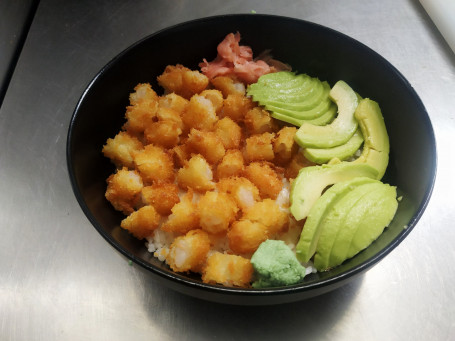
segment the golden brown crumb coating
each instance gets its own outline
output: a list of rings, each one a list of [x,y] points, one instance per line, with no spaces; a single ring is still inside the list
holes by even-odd
[[[145,204],[153,206],[157,211],[161,215],[166,216],[170,214],[172,207],[180,201],[179,196],[179,189],[177,185],[173,183],[157,183],[150,186],[143,187],[142,192],[142,200]]]
[[[245,95],[245,90],[246,92],[245,85],[241,82],[236,80],[230,77],[224,76],[219,76],[212,79],[211,80],[212,85],[217,89],[221,91],[225,99],[228,95],[232,94]]]
[[[191,230],[195,229],[199,227],[199,217],[196,204],[193,201],[193,191],[189,191],[179,200],[181,201],[174,205],[171,210],[172,214],[168,216],[168,220],[161,226],[162,231],[172,232],[180,234],[184,234]]]
[[[215,108],[210,100],[202,96],[198,95],[194,95],[190,100],[188,105],[186,109],[182,114],[182,120],[188,132],[192,128],[200,130],[210,131],[213,130],[214,124],[218,121],[218,117],[216,114]]]
[[[179,143],[182,130],[175,122],[168,120],[153,122],[145,129],[144,133],[144,137],[148,144],[152,144],[166,148],[171,148],[175,146]]]
[[[140,83],[134,88],[134,92],[130,94],[129,98],[130,102],[130,105],[134,106],[135,105],[142,101],[146,100],[150,101],[154,101],[158,100],[158,96],[149,83]]]
[[[138,239],[142,239],[150,236],[153,232],[158,226],[161,218],[153,206],[145,206],[132,213],[121,222],[121,227],[127,230]]]
[[[136,137],[132,136],[126,132],[120,131],[113,139],[109,138],[106,143],[103,147],[102,151],[104,155],[110,159],[119,168],[123,166],[130,168],[134,168],[134,155],[138,152],[143,148],[142,144]]]
[[[227,193],[210,191],[205,193],[200,199],[197,206],[200,219],[200,225],[202,229],[212,234],[216,234],[227,231],[231,222],[235,220],[238,209],[235,201]]]
[[[194,94],[199,93],[205,89],[209,82],[208,78],[203,74],[198,71],[193,71],[179,64],[175,65],[168,65],[164,70],[163,74],[157,77],[158,83],[164,88],[167,93],[171,93],[173,92],[187,99],[191,98]]]
[[[190,151],[197,154],[201,154],[211,165],[216,165],[222,159],[225,154],[225,149],[223,144],[220,138],[213,132],[205,131],[201,131],[193,128],[190,132],[186,144],[190,149]]]
[[[273,148],[275,155],[277,161],[282,164],[290,161],[292,157],[296,154],[298,150],[298,146],[295,141],[294,138],[297,128],[295,127],[283,127],[277,134],[277,135],[273,142]]]
[[[256,221],[245,220],[241,220],[233,223],[228,233],[227,234],[229,242],[230,249],[234,252],[238,254],[250,254],[254,253],[259,246],[263,241],[267,240],[268,236],[268,230],[266,226],[261,223]]]
[[[175,166],[180,168],[184,166],[191,156],[190,150],[189,149],[187,145],[181,142],[182,143],[176,146],[171,150],[171,154],[173,158]]]
[[[125,116],[127,120],[123,128],[132,134],[139,134],[143,132],[149,124],[153,122],[156,116],[158,109],[158,101],[145,99],[132,106],[128,106],[126,112]]]
[[[215,132],[220,138],[223,144],[226,149],[239,149],[241,144],[242,138],[242,130],[240,126],[229,117],[225,117],[216,122],[215,127]]]
[[[212,89],[208,89],[201,92],[200,95],[211,101],[215,110],[216,114],[217,113],[222,109],[223,103],[223,95],[220,90]]]
[[[271,161],[274,159],[274,155],[273,146],[272,142],[274,138],[274,133],[264,133],[262,134],[253,135],[246,139],[244,154],[245,159],[250,162],[253,161]]]
[[[250,134],[261,134],[267,132],[271,133],[277,131],[278,127],[274,119],[270,115],[267,111],[259,107],[255,107],[248,111],[245,116],[245,125],[247,129]]]
[[[223,254],[218,252],[215,252],[208,257],[203,272],[202,279],[204,283],[217,283],[230,286],[248,287],[253,275],[253,269],[250,260],[236,255]]]
[[[112,204],[115,209],[122,212],[127,215],[133,212],[140,199],[140,193],[143,187],[143,183],[139,173],[133,170],[129,170],[125,167],[107,178],[107,188],[105,195],[106,199]]]
[[[173,271],[180,272],[185,272],[189,271],[196,272],[200,272],[206,260],[210,247],[210,240],[206,232],[197,228],[196,230],[192,230],[183,236],[180,236],[175,239],[171,245],[166,261]]]
[[[218,165],[216,171],[216,177],[219,179],[234,176],[240,176],[244,169],[244,162],[243,155],[241,151],[236,149],[232,149],[227,151],[222,160]]]
[[[170,93],[163,96],[159,97],[159,107],[162,108],[172,109],[180,115],[181,115],[188,105],[189,101],[181,96],[180,96],[175,93]]]
[[[184,189],[192,188],[197,191],[202,191],[202,192],[213,189],[215,186],[213,181],[213,174],[210,166],[207,162],[202,155],[198,154],[192,156],[185,164],[185,166],[179,169],[177,175],[177,181],[180,187]]]
[[[253,205],[256,201],[260,200],[259,190],[251,181],[246,178],[242,177],[221,178],[217,184],[217,189],[222,192],[225,192],[232,196],[236,202],[239,208],[243,210]]]
[[[175,177],[172,157],[161,147],[150,144],[144,147],[144,149],[136,154],[134,160],[136,166],[145,183],[149,184],[149,183],[162,181],[167,182],[172,182]]]
[[[240,94],[229,94],[224,100],[222,109],[220,115],[222,117],[230,117],[233,121],[238,122],[243,120],[246,114],[250,109],[254,107],[252,100]]]
[[[246,209],[243,214],[242,219],[249,220],[254,222],[258,222],[266,226],[270,237],[271,237],[277,233],[281,232],[287,228],[289,221],[289,216],[288,211],[282,210],[278,204],[274,200],[270,199],[265,199],[262,201],[256,202],[254,205]]]
[[[311,162],[304,157],[303,152],[298,152],[294,154],[290,161],[287,165],[284,174],[287,179],[295,179],[302,168],[305,167],[310,166],[315,164]]]
[[[280,178],[274,170],[268,163],[264,162],[253,162],[245,167],[244,176],[250,180],[259,190],[260,194],[262,198],[270,198],[275,199],[281,190],[283,186],[283,184]]]

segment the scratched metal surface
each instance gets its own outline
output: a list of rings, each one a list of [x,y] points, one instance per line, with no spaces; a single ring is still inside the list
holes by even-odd
[[[322,340],[451,340],[455,334],[455,251],[454,209],[451,196],[455,189],[452,179],[455,93],[455,56],[418,2],[409,0],[359,1],[352,0],[250,1],[70,1],[42,0],[40,4],[0,113],[0,340],[275,340],[311,339]],[[217,14],[250,12],[252,10],[300,18],[328,26],[351,36],[380,53],[402,72],[420,95],[431,117],[437,137],[439,159],[437,180],[433,196],[426,212],[410,236],[379,264],[354,282],[331,293],[302,302],[262,308],[226,306],[198,300],[178,294],[157,284],[150,276],[128,262],[110,247],[89,223],[76,202],[68,179],[65,160],[66,133],[73,109],[85,86],[102,66],[123,49],[139,39],[164,27],[191,19]]]

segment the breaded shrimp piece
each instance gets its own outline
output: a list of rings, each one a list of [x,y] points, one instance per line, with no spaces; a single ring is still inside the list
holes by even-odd
[[[278,130],[278,126],[274,119],[270,116],[269,112],[259,107],[254,107],[246,113],[244,122],[247,129],[250,134],[261,134],[267,132],[274,132]]]
[[[134,88],[135,92],[134,92],[129,95],[130,105],[134,106],[135,105],[142,101],[146,100],[150,101],[154,101],[158,100],[158,96],[149,83],[140,83]]]
[[[159,107],[159,108],[156,114],[158,121],[170,121],[174,123],[178,126],[179,129],[183,130],[184,126],[182,119],[180,115],[182,115],[176,110],[171,108]]]
[[[134,155],[138,152],[143,149],[143,145],[137,138],[132,136],[126,132],[120,131],[113,139],[109,138],[106,143],[103,147],[102,151],[105,156],[110,159],[118,167],[125,166],[129,168],[134,168]]]
[[[172,212],[169,216],[167,221],[161,226],[161,230],[168,232],[172,232],[180,234],[184,234],[191,230],[195,229],[199,227],[199,217],[196,204],[193,201],[193,192],[190,190],[183,196],[178,203],[173,206],[171,210]]]
[[[233,78],[226,76],[219,76],[212,79],[211,80],[212,85],[217,89],[220,90],[225,98],[230,94],[234,94],[245,95],[245,90],[246,92],[245,85],[241,82],[233,79]]]
[[[177,182],[180,187],[184,189],[191,188],[202,192],[213,189],[215,185],[212,180],[213,180],[213,174],[210,166],[204,158],[204,157],[199,154],[194,155],[186,162],[184,167],[179,169],[177,175]]]
[[[193,230],[182,236],[177,237],[173,242],[170,247],[169,253],[166,259],[166,263],[170,266],[173,271],[178,272],[185,272],[189,271],[196,272],[200,272],[206,260],[210,247],[210,241],[207,233],[202,230],[198,229],[197,230]]]
[[[188,131],[192,128],[209,131],[213,130],[214,125],[218,119],[214,106],[210,100],[202,96],[195,94],[197,95],[192,96],[186,109],[182,114],[182,120],[184,124]]]
[[[218,252],[216,252],[208,256],[206,264],[203,271],[202,278],[204,283],[217,283],[230,286],[248,287],[253,275],[253,268],[250,262],[250,260],[236,255],[223,254]]]
[[[158,100],[153,100],[145,99],[140,101],[134,105],[128,106],[126,112],[125,116],[127,121],[123,127],[125,129],[129,132],[133,134],[139,134],[143,132],[147,126],[153,122],[155,117],[158,110]]]
[[[256,202],[254,205],[246,209],[241,219],[244,220],[249,220],[253,222],[258,222],[266,226],[268,231],[268,236],[273,237],[277,233],[281,232],[287,228],[289,221],[289,216],[287,211],[282,210],[278,204],[274,200],[270,199],[265,199],[262,201]]]
[[[237,149],[232,149],[227,151],[220,163],[218,165],[216,171],[216,177],[219,179],[234,176],[240,176],[244,169],[244,162],[243,155],[241,151]]]
[[[253,162],[245,167],[244,176],[250,180],[259,190],[260,194],[262,198],[270,198],[275,199],[281,190],[283,186],[281,179],[268,163],[264,162]]]
[[[165,69],[162,75],[158,76],[157,78],[159,85],[163,87],[168,94],[173,92],[187,99],[191,98],[194,94],[199,93],[207,87],[209,82],[208,78],[203,74],[198,71],[193,71],[179,64],[175,65],[168,65]]]
[[[193,153],[201,154],[210,164],[215,165],[224,157],[225,153],[225,149],[223,144],[220,138],[213,132],[205,131],[201,131],[193,128],[190,132],[186,144],[190,149]]]
[[[165,152],[164,148],[150,144],[145,146],[143,150],[137,153],[134,158],[134,162],[145,183],[149,183],[161,181],[173,182],[175,176],[174,172],[173,163],[171,156]]]
[[[224,100],[222,109],[220,113],[220,117],[230,117],[233,121],[238,122],[243,120],[247,112],[254,107],[252,100],[240,94],[229,94]]]
[[[182,134],[182,130],[177,123],[170,120],[160,121],[154,122],[147,126],[144,132],[144,137],[147,143],[152,144],[166,148],[171,148],[177,145],[180,141],[180,135]]]
[[[301,151],[297,151],[297,153],[292,157],[290,161],[286,167],[285,172],[284,174],[287,179],[295,179],[302,168],[305,167],[314,165],[315,164],[306,159]]]
[[[268,230],[266,226],[259,222],[253,222],[249,220],[241,220],[233,223],[228,233],[227,234],[229,242],[229,246],[232,251],[238,254],[253,254],[262,242],[268,239]]]
[[[153,206],[145,206],[132,213],[121,222],[121,227],[127,230],[134,236],[139,239],[142,239],[150,236],[156,228],[158,228],[161,217],[154,208]]]
[[[181,142],[182,143],[174,147],[171,151],[171,155],[173,156],[174,164],[178,167],[180,168],[184,166],[189,159],[191,155],[190,151],[187,145]]]
[[[240,126],[229,117],[225,117],[216,122],[215,127],[215,132],[220,138],[223,144],[226,149],[239,149],[241,144],[242,138],[242,130]]]
[[[238,209],[235,200],[226,193],[209,191],[205,193],[200,199],[197,206],[200,219],[200,225],[202,229],[212,234],[216,234],[227,231],[230,224],[235,220]]]
[[[135,207],[138,203],[140,198],[140,194],[143,187],[142,177],[136,171],[132,170],[130,171],[125,167],[107,178],[107,189],[105,193],[106,198],[113,206],[117,210],[122,212],[127,215],[133,212]]]
[[[216,112],[218,113],[221,109],[223,105],[223,95],[220,90],[212,89],[208,89],[203,91],[199,94],[199,95],[204,97],[212,102],[213,105]]]
[[[153,206],[159,214],[165,216],[170,214],[172,207],[180,201],[179,196],[179,189],[177,185],[173,183],[157,183],[150,186],[147,186],[142,189],[142,200],[145,204]]]
[[[273,149],[275,154],[276,160],[280,163],[285,163],[291,160],[291,159],[295,154],[298,150],[298,146],[295,141],[294,138],[297,128],[295,127],[283,127],[277,134],[276,138],[273,141]]]
[[[237,204],[240,209],[244,210],[253,205],[256,201],[260,200],[259,190],[251,181],[246,178],[242,177],[221,178],[217,184],[218,191],[227,193],[233,197]]]
[[[244,155],[245,159],[249,162],[254,161],[272,161],[275,155],[274,154],[272,141],[273,141],[275,135],[272,133],[264,133],[262,134],[253,135],[246,139],[245,144]]]
[[[170,93],[163,96],[159,97],[159,107],[162,108],[172,109],[180,115],[181,115],[188,105],[189,101],[181,96],[180,96],[175,93]]]

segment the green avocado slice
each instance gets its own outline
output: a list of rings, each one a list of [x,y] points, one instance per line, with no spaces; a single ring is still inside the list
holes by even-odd
[[[321,126],[317,126],[307,123],[303,123],[300,127],[295,136],[296,143],[303,147],[330,148],[346,143],[352,136],[358,127],[358,123],[354,116],[354,113],[358,104],[358,98],[355,92],[343,81],[338,81],[330,91],[330,97],[334,100],[338,107],[338,116],[329,125]]]
[[[377,170],[367,164],[355,164],[344,161],[339,163],[331,165],[323,164],[324,165],[306,167],[302,168],[297,176],[292,183],[290,195],[290,211],[297,221],[306,218],[311,208],[327,186],[356,177],[363,176],[375,179],[377,176]]]
[[[314,265],[318,271],[322,271],[327,270],[342,263],[331,263],[330,258],[337,236],[342,228],[346,226],[346,221],[353,217],[363,216],[363,212],[369,211],[372,201],[367,199],[375,195],[373,194],[381,189],[382,183],[376,180],[375,182],[364,184],[353,189],[342,197],[341,199],[326,212],[321,224],[321,233],[318,242],[314,259]]]
[[[295,125],[299,127],[305,122],[310,123],[314,125],[324,125],[329,123],[333,120],[336,115],[336,109],[337,109],[336,105],[332,103],[326,112],[320,116],[316,118],[308,120],[300,119],[289,116],[275,112],[271,112],[272,117],[285,122]]]
[[[304,149],[304,156],[309,160],[315,163],[320,164],[325,163],[329,161],[334,158],[337,158],[342,161],[347,159],[355,154],[356,152],[361,146],[364,140],[362,135],[359,129],[358,129],[349,140],[345,144],[338,146],[330,148],[308,148]]]
[[[378,237],[393,218],[397,209],[398,203],[396,199],[396,188],[387,184],[380,183],[377,190],[373,191],[351,210],[347,218],[340,227],[332,248],[330,255],[329,266],[332,267],[339,265],[347,259],[352,257],[359,252],[368,246]]]
[[[366,177],[358,177],[335,184],[324,192],[316,201],[310,211],[306,220],[298,242],[296,246],[296,255],[300,262],[307,263],[315,253],[321,231],[321,222],[326,213],[332,209],[332,208],[340,199],[354,188],[367,183],[374,183],[376,180]]]
[[[359,124],[361,130],[364,137],[365,141],[362,153],[359,158],[352,162],[357,163],[365,163],[369,164],[378,170],[378,179],[382,178],[386,170],[388,164],[390,147],[389,140],[383,116],[378,103],[367,98],[361,100],[355,112],[355,116]]]

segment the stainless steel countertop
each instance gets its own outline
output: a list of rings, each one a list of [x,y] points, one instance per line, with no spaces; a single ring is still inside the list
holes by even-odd
[[[455,240],[453,195],[455,188],[452,178],[455,128],[455,56],[418,2],[410,0],[363,1],[359,0],[229,1],[144,1],[73,1],[41,0],[0,112],[0,340],[7,340],[301,340],[450,340],[455,338]],[[68,125],[74,108],[83,90],[99,69],[118,53],[136,41],[164,27],[191,19],[218,14],[244,13],[252,11],[296,17],[328,26],[353,37],[381,54],[403,73],[423,100],[434,126],[438,148],[438,174],[433,195],[426,212],[408,238],[380,263],[357,280],[335,291],[306,301],[278,306],[256,308],[220,305],[184,296],[161,286],[136,266],[132,266],[100,236],[85,217],[73,194],[66,169],[65,148]]]

